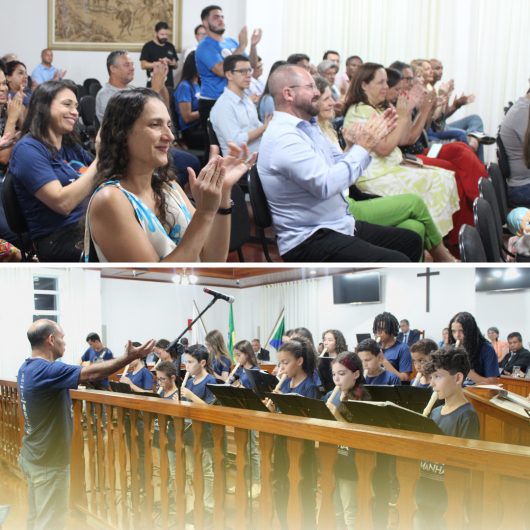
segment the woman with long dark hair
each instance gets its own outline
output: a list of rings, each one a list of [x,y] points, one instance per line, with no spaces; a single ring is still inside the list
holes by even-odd
[[[201,126],[200,118],[198,108],[201,81],[197,69],[195,59],[195,53],[194,51],[189,54],[184,63],[181,80],[174,93],[175,108],[178,114],[179,120],[179,124],[183,140],[189,148],[204,150],[204,132]]]
[[[458,339],[461,345],[468,353],[471,366],[471,370],[463,385],[465,386],[476,384],[496,384],[499,373],[499,365],[497,355],[492,345],[483,335],[478,326],[474,317],[469,312],[460,312],[451,319],[448,327],[450,331],[449,338],[449,345],[454,345]]]
[[[429,211],[440,233],[444,236],[453,228],[452,215],[459,210],[458,190],[453,172],[431,167],[412,167],[404,163],[402,154],[398,146],[410,134],[411,114],[415,103],[402,96],[398,101],[396,108],[398,116],[397,126],[376,148],[372,154],[372,161],[355,184],[360,190],[379,196],[392,196],[408,193],[415,193],[422,196]],[[365,124],[374,112],[380,114],[385,111],[386,95],[388,90],[387,73],[382,65],[374,63],[365,63],[356,70],[349,87],[344,104],[345,126],[350,127],[355,123]]]
[[[78,262],[82,251],[75,247],[79,240],[78,223],[84,213],[83,201],[90,192],[96,171],[97,156],[95,161],[82,149],[76,124],[78,117],[76,87],[64,81],[49,81],[39,85],[33,93],[22,129],[22,138],[13,148],[10,167],[17,196],[23,213],[28,225],[31,238],[35,245],[38,259],[44,262]],[[96,141],[96,153],[99,146]]]
[[[23,101],[24,106],[28,109],[32,93],[27,87],[28,83],[28,76],[25,64],[17,60],[13,61],[6,62],[6,76],[9,89],[9,96],[14,97],[17,93],[22,92],[24,96]]]
[[[144,87],[118,92],[109,102],[100,131],[101,149],[92,196],[87,211],[85,230],[85,255],[88,262],[96,252],[99,261],[126,262],[194,262],[198,260],[219,262],[226,261],[229,244],[232,207],[231,188],[255,161],[256,155],[249,159],[247,146],[243,143],[243,150],[231,143],[231,150],[225,158],[213,156],[197,177],[192,169],[188,168],[191,189],[195,202],[194,207],[179,185],[168,152],[174,139],[171,129],[171,121],[167,107],[158,93]]]

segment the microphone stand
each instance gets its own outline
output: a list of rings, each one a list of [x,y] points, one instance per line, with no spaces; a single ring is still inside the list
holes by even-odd
[[[177,389],[179,401],[181,401],[181,381],[180,374],[182,355],[184,352],[184,347],[179,344],[180,339],[189,331],[194,323],[198,321],[201,316],[215,304],[215,302],[221,297],[214,296],[212,300],[206,307],[185,329],[176,339],[172,341],[166,349],[167,352],[172,353],[172,352],[177,354],[178,375],[177,382]]]

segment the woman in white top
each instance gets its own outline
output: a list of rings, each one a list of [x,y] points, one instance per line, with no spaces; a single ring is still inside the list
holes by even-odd
[[[177,182],[168,151],[174,139],[171,129],[171,119],[166,105],[156,92],[144,87],[118,92],[109,102],[100,132],[101,144],[93,194],[87,212],[85,232],[85,261],[95,261],[94,252],[101,262],[191,262],[198,261],[225,262],[228,254],[230,234],[231,188],[256,160],[256,153],[249,160],[247,145],[242,150],[233,143],[227,157],[221,158],[212,150],[211,160],[198,176],[189,167],[190,186],[196,206],[192,205]]]

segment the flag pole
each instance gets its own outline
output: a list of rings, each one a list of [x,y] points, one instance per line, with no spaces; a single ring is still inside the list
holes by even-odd
[[[283,308],[280,314],[267,341],[265,345],[265,347],[270,344],[269,343],[275,331],[278,324],[284,313],[285,309],[286,308]]]

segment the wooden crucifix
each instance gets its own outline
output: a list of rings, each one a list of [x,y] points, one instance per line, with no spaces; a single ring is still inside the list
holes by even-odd
[[[426,312],[430,312],[430,277],[433,276],[440,275],[440,272],[432,272],[431,273],[430,268],[426,268],[426,273],[420,273],[416,275],[419,277],[425,277],[426,279]]]

